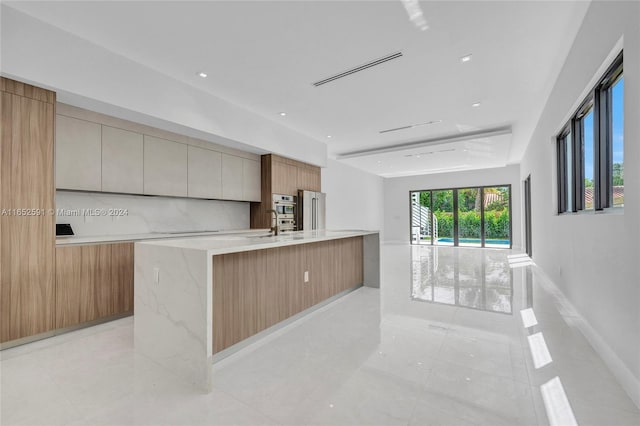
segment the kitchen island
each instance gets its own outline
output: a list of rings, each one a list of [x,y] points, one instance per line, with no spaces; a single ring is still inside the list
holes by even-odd
[[[361,286],[380,287],[379,236],[377,232],[353,230],[345,231],[320,230],[295,232],[277,236],[267,234],[225,235],[139,242],[135,244],[134,337],[136,352],[152,359],[204,391],[211,391],[213,362],[325,304]]]

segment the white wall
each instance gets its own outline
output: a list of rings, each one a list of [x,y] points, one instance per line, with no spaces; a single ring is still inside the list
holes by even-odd
[[[384,192],[385,214],[384,221],[385,241],[409,243],[410,215],[409,192],[414,190],[441,189],[460,187],[489,186],[511,184],[512,188],[512,229],[513,247],[518,249],[521,245],[521,188],[522,184],[519,180],[519,168],[516,164],[507,167],[458,172],[425,175],[393,178],[387,178],[384,182]]]
[[[258,148],[257,153],[271,152],[320,166],[326,165],[327,148],[325,144],[234,104],[162,74],[78,37],[20,12],[5,5],[1,5],[1,75],[57,91],[59,101],[114,116],[245,150],[247,145]]]
[[[326,225],[328,229],[355,229],[382,230],[384,205],[383,200],[383,178],[343,164],[334,160],[328,160],[327,167],[322,169],[322,189],[327,195]]]
[[[249,228],[249,203],[217,200],[202,200],[182,198],[157,197],[65,191],[57,190],[56,195],[56,209],[60,214],[56,218],[56,223],[70,223],[76,235],[81,236],[125,235],[155,232],[192,231],[203,230],[236,230]],[[125,210],[126,214],[119,216],[101,216],[85,218],[82,214],[83,209],[110,209]],[[81,216],[77,216],[75,212],[80,212]]]
[[[591,5],[545,107],[521,164],[521,179],[531,174],[532,196],[533,255],[536,262],[554,281],[584,319],[583,331],[587,337],[634,400],[640,407],[640,276],[639,269],[640,175],[640,57],[640,4],[636,2],[601,2],[593,1]],[[600,214],[556,215],[555,148],[553,142],[556,134],[598,76],[615,46],[624,37],[625,122],[625,201],[624,214]]]

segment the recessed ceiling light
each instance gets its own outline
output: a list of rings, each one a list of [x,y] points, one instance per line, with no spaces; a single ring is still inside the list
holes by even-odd
[[[332,135],[328,135],[325,137],[329,138],[332,138]]]
[[[206,78],[208,76],[207,73],[203,72],[198,72],[197,75],[202,78]]]
[[[476,102],[472,104],[472,107],[478,107],[482,104],[480,102]]]
[[[464,63],[471,61],[472,57],[472,54],[467,54],[469,55],[462,56],[460,59],[461,62]]]
[[[285,116],[288,114],[285,112],[280,112],[279,115],[284,117]]]

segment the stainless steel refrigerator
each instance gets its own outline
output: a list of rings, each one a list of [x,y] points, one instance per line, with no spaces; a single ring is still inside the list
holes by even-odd
[[[296,213],[297,217],[296,223],[298,230],[312,230],[325,229],[325,212],[326,208],[325,203],[326,197],[326,193],[299,190],[298,192]]]

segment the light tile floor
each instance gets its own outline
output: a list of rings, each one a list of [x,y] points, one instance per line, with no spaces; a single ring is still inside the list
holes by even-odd
[[[0,425],[178,425],[365,424],[388,425],[501,425],[570,424],[573,420],[582,425],[640,425],[640,413],[575,326],[575,318],[553,294],[547,280],[534,265],[509,268],[508,250],[459,249],[383,245],[382,290],[361,288],[214,365],[214,391],[207,395],[197,392],[134,351],[132,317],[1,352],[0,369]],[[542,332],[549,356],[539,358],[535,367],[528,336]],[[528,308],[534,310],[538,325],[525,329],[520,312]],[[563,407],[558,382],[569,404]],[[541,389],[553,390],[545,400]],[[548,411],[546,406],[558,406],[561,411]]]

